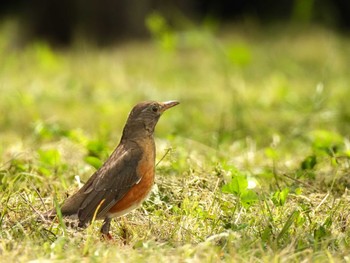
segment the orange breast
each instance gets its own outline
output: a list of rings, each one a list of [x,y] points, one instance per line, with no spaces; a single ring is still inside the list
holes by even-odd
[[[154,154],[149,155],[145,154],[143,158],[140,161],[137,170],[138,175],[140,175],[141,179],[138,183],[133,186],[122,199],[117,202],[109,211],[108,216],[112,217],[116,217],[121,216],[127,213],[141,205],[143,201],[147,198],[151,190],[154,183],[155,172],[154,163]]]

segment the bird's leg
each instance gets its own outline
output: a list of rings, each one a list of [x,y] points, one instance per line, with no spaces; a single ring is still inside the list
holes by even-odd
[[[109,240],[113,240],[113,238],[111,234],[109,233],[110,229],[110,224],[112,219],[107,217],[106,217],[104,221],[100,231],[101,231],[102,235],[107,239]]]

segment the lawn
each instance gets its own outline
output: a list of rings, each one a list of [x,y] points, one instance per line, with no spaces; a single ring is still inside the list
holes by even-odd
[[[350,38],[332,30],[318,27],[299,28],[287,25],[267,28],[249,24],[230,26],[218,30],[211,24],[175,31],[155,15],[146,22],[153,35],[152,40],[126,42],[113,47],[99,48],[90,43],[78,40],[70,49],[52,48],[44,42],[38,41],[22,47],[16,38],[16,23],[9,21],[0,25],[0,262],[54,261],[81,262],[284,262],[313,261],[317,262],[350,261],[349,167],[350,163],[350,73]],[[98,230],[103,222],[95,221],[84,231],[60,221],[45,223],[37,221],[37,215],[61,202],[79,188],[79,178],[83,183],[98,168],[118,144],[128,113],[137,102],[145,100],[164,101],[178,99],[182,104],[164,113],[158,124],[155,135],[157,150],[156,184],[149,199],[138,209],[112,223],[113,241],[102,241]]]

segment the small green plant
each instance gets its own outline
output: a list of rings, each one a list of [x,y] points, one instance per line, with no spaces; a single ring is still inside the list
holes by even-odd
[[[87,142],[86,147],[88,152],[84,159],[84,161],[92,166],[97,169],[101,167],[104,161],[108,155],[108,150],[107,146],[103,141],[99,140],[92,140]]]
[[[275,205],[280,206],[284,206],[287,200],[288,195],[290,191],[289,187],[287,187],[283,189],[279,191],[279,190],[274,193],[271,200],[272,200]]]
[[[61,156],[60,152],[56,149],[52,149],[44,150],[40,149],[38,150],[39,160],[40,164],[38,168],[39,173],[44,174],[42,175],[48,176],[57,170],[61,165],[62,164],[61,160]]]
[[[254,204],[258,199],[257,193],[248,188],[248,181],[247,176],[246,176],[235,168],[234,167],[231,171],[232,175],[230,182],[229,182],[222,187],[222,192],[232,194],[238,198],[238,203],[242,204],[244,207],[248,207]]]
[[[310,133],[312,143],[312,147],[316,154],[324,154],[333,157],[343,149],[343,141],[344,141],[343,137],[339,134],[338,133],[326,130],[315,130]]]

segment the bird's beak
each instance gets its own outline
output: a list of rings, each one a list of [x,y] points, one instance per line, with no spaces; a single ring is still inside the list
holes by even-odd
[[[171,108],[179,104],[179,102],[177,101],[169,101],[165,102],[162,102],[160,103],[161,107],[160,111],[162,112],[162,113],[170,108]]]

